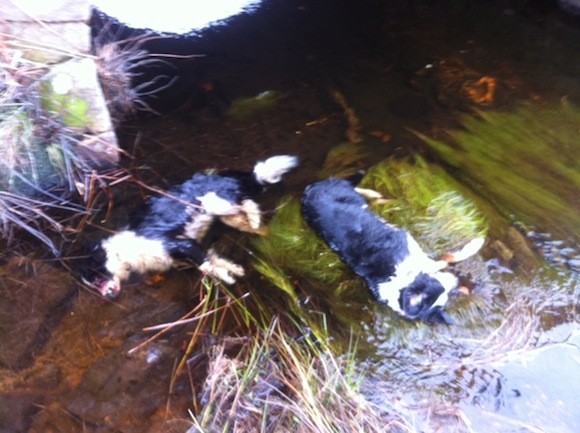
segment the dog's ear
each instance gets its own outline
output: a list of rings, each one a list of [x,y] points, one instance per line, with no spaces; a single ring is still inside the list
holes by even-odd
[[[96,243],[92,248],[90,254],[90,258],[92,262],[96,264],[101,265],[106,262],[107,256],[107,254],[103,247],[101,243]]]

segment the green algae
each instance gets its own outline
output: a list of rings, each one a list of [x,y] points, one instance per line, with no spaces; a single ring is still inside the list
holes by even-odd
[[[447,164],[457,171],[457,176],[482,196],[491,201],[504,215],[562,236],[574,235],[577,239],[580,229],[579,195],[580,183],[578,135],[580,131],[580,110],[572,105],[555,106],[527,106],[510,113],[489,112],[466,116],[461,119],[463,129],[449,132],[449,139],[444,141],[420,135],[432,150]]]
[[[302,218],[300,202],[296,199],[287,199],[279,208],[270,223],[267,236],[256,239],[254,244],[261,257],[265,257],[270,264],[270,271],[277,270],[274,274],[282,273],[286,270],[294,275],[316,280],[325,285],[336,285],[342,280],[348,278],[349,272],[347,268],[340,259],[315,233]],[[264,273],[265,269],[263,265],[259,265],[258,270],[271,280],[277,287],[283,287],[278,277],[272,279],[272,273]]]
[[[487,236],[487,223],[482,213],[474,202],[465,196],[460,185],[439,166],[429,164],[422,158],[417,156],[411,160],[399,160],[390,158],[372,167],[361,182],[359,186],[380,192],[385,199],[372,203],[371,209],[389,222],[407,229],[429,253],[439,254],[459,248],[474,238]]]

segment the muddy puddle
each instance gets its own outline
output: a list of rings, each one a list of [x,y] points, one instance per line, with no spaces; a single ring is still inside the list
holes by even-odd
[[[335,96],[340,93],[360,121],[357,131],[371,153],[365,168],[387,157],[416,153],[435,159],[413,130],[438,138],[445,129],[458,127],[458,116],[478,110],[507,110],[521,104],[580,104],[580,27],[555,10],[517,9],[508,5],[453,2],[435,7],[417,1],[400,7],[370,1],[356,7],[348,2],[267,2],[267,7],[197,41],[198,51],[209,54],[195,65],[196,77],[218,83],[228,102],[275,91],[275,104],[245,117],[234,118],[214,105],[198,104],[179,96],[165,114],[127,121],[119,130],[126,154],[123,162],[140,181],[163,187],[188,178],[193,172],[209,168],[251,168],[256,160],[275,154],[294,154],[300,157],[301,166],[265,198],[266,208],[273,209],[282,196],[297,196],[318,176],[329,150],[349,140],[349,117]],[[504,214],[490,230],[489,240],[481,256],[453,268],[470,285],[470,295],[455,294],[448,309],[458,323],[450,327],[432,327],[395,318],[390,311],[370,301],[326,302],[337,339],[356,338],[358,366],[366,378],[360,386],[365,397],[388,412],[401,407],[414,431],[471,432],[575,432],[580,430],[578,377],[580,373],[580,330],[578,316],[580,253],[576,236],[554,236],[549,228],[517,224]],[[198,407],[199,385],[208,367],[193,354],[187,370],[175,376],[195,325],[185,326],[146,342],[154,333],[143,328],[176,320],[203,303],[207,292],[195,268],[170,272],[164,281],[152,285],[138,279],[130,282],[116,301],[106,301],[79,286],[69,272],[50,259],[16,256],[5,250],[0,267],[0,432],[186,432],[190,425],[188,412]],[[252,266],[252,236],[227,232],[219,239],[219,248],[247,269],[247,276],[222,298],[272,290]],[[102,225],[118,228],[147,192],[133,185],[116,189],[114,214]],[[209,325],[198,345],[211,345],[214,337]],[[578,212],[578,199],[568,202]]]

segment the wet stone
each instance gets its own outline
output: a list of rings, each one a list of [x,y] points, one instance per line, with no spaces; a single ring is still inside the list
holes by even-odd
[[[580,431],[580,420],[575,409],[578,396],[580,392],[580,384],[577,379],[580,369],[580,350],[577,344],[580,340],[580,329],[574,326],[561,325],[562,329],[554,328],[556,332],[570,332],[570,336],[563,343],[553,343],[526,353],[497,367],[497,370],[501,376],[501,389],[495,391],[476,389],[479,396],[475,405],[462,404],[462,409],[473,422],[480,426],[488,426],[478,431],[485,433],[498,433],[515,431],[513,426],[519,426],[523,429],[532,431],[531,426],[540,427],[542,431],[569,433]]]
[[[0,433],[22,432],[27,431],[28,421],[29,415],[38,411],[38,405],[43,403],[44,399],[39,393],[31,392],[24,392],[22,393],[0,394]]]
[[[575,255],[576,254],[576,250],[573,248],[569,247],[565,247],[560,250],[560,254],[566,257],[571,257]]]
[[[506,241],[511,249],[514,251],[515,258],[517,259],[519,265],[524,269],[535,269],[540,263],[537,256],[533,252],[524,236],[514,227],[509,227],[506,234]]]

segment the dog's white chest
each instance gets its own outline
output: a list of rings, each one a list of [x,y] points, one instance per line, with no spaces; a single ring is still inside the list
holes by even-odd
[[[421,272],[429,273],[433,262],[425,253],[411,235],[407,233],[407,240],[408,254],[402,261],[395,265],[395,273],[386,281],[378,284],[378,294],[380,299],[385,302],[394,310],[399,313],[405,315],[399,302],[401,290],[410,285]]]

